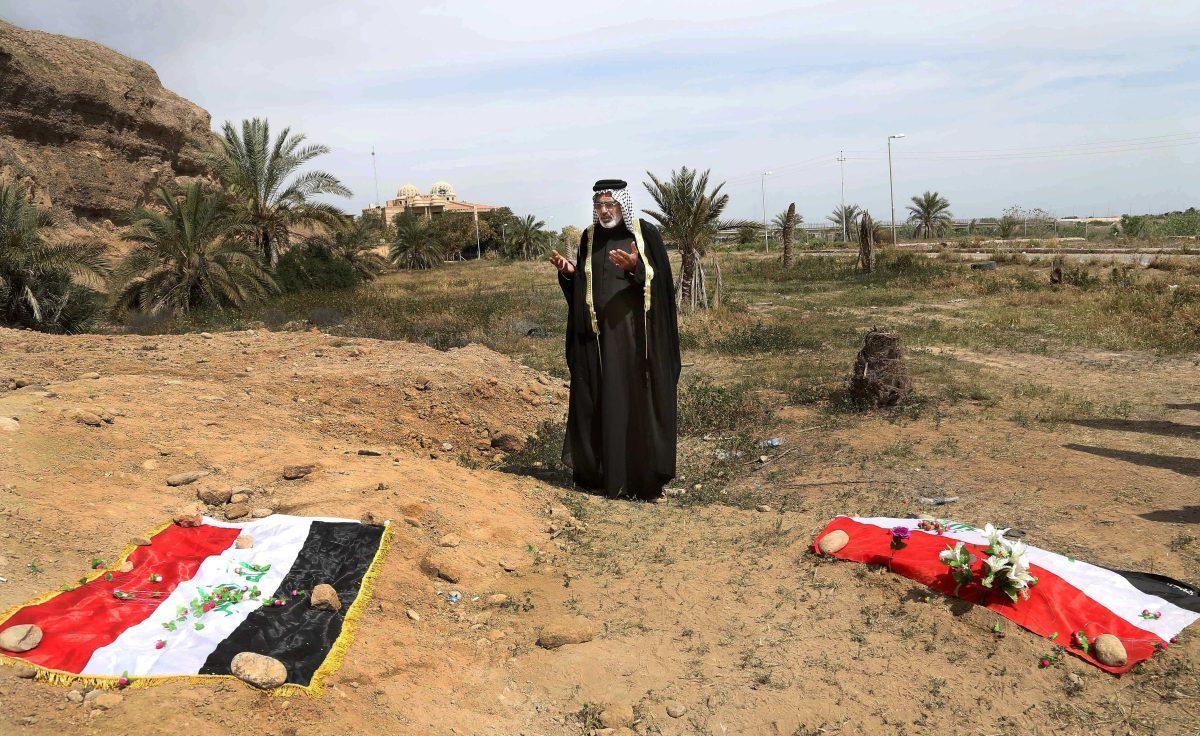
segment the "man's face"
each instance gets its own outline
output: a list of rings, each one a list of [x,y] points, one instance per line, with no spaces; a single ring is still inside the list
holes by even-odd
[[[609,193],[603,193],[596,196],[593,201],[594,211],[596,212],[598,221],[601,226],[607,229],[613,228],[622,221],[622,212],[621,205]]]

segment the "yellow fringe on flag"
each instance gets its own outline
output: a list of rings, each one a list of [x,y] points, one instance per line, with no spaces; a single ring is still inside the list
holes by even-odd
[[[358,624],[374,591],[376,582],[381,572],[383,561],[391,545],[394,530],[390,520],[385,523],[378,549],[361,582],[358,594],[344,617],[341,631],[323,662],[315,672],[308,686],[286,684],[265,693],[278,697],[289,697],[299,694],[316,697],[323,691],[325,680],[340,668],[357,632]],[[0,666],[23,667],[35,670],[33,680],[57,686],[75,686],[101,690],[145,688],[169,683],[208,684],[221,680],[242,681],[233,675],[175,675],[130,677],[125,685],[120,684],[121,677],[108,675],[84,675],[42,667],[19,658],[0,655]],[[51,592],[11,607],[0,614],[0,626],[22,608],[47,602],[66,591],[60,590]],[[112,567],[96,569],[81,585],[88,583],[121,566],[139,545],[129,544]],[[170,526],[171,521],[156,528],[149,535],[150,539]]]

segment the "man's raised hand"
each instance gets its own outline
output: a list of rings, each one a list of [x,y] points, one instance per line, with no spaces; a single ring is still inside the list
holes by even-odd
[[[567,276],[572,276],[575,271],[575,266],[567,259],[563,256],[559,254],[557,250],[552,250],[550,259],[554,266],[563,274]]]
[[[636,242],[630,244],[630,248],[629,252],[622,251],[618,249],[611,250],[608,255],[611,262],[619,268],[627,272],[631,273],[636,269],[638,261],[638,251]]]

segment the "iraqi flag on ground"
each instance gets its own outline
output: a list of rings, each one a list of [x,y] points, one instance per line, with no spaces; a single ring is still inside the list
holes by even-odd
[[[152,535],[149,545],[133,547],[108,569],[99,567],[78,587],[48,595],[0,615],[0,634],[27,623],[41,629],[41,641],[25,652],[1,651],[5,663],[34,665],[40,679],[57,682],[80,681],[100,687],[117,685],[122,676],[132,685],[147,685],[169,678],[230,676],[233,656],[247,651],[279,659],[287,669],[287,683],[279,692],[318,690],[324,678],[339,666],[367,598],[387,543],[389,528],[350,520],[275,515],[245,523],[230,523],[204,518],[201,525],[189,528],[172,524]],[[341,605],[338,611],[310,606],[310,592],[320,583],[332,586]]]
[[[1028,589],[1029,595],[1013,601],[1002,592],[979,585],[988,538],[973,526],[942,520],[943,533],[919,530],[920,519],[840,516],[833,519],[814,541],[814,550],[822,553],[822,540],[840,530],[848,536],[844,541],[839,534],[823,545],[837,558],[882,566],[944,594],[955,596],[988,608],[1111,673],[1124,673],[1165,647],[1184,629],[1200,618],[1200,595],[1195,587],[1161,575],[1113,570],[1029,546],[1025,547],[1031,573],[1038,581]],[[962,542],[976,559],[973,565],[975,583],[959,585],[939,555],[956,542]],[[1103,634],[1115,636],[1124,647],[1128,660],[1119,666],[1099,662],[1090,644]],[[892,530],[900,526],[911,531],[902,548],[894,548]]]

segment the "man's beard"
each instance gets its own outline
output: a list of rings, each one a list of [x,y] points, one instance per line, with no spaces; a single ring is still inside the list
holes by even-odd
[[[606,229],[612,229],[622,222],[622,217],[614,215],[608,218],[602,217],[604,216],[599,217],[599,224]]]

